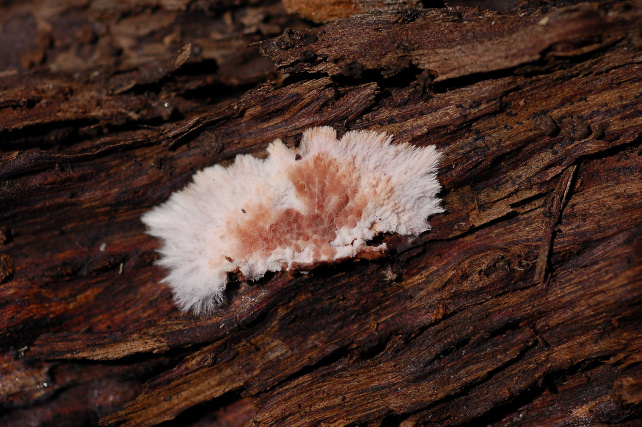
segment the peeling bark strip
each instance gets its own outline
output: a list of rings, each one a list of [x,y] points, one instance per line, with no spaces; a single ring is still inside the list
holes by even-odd
[[[546,279],[548,264],[553,241],[554,229],[558,222],[564,205],[567,200],[577,165],[572,165],[562,173],[559,183],[551,197],[551,201],[547,209],[546,215],[547,219],[542,243],[536,265],[534,278],[535,282],[540,283]]]
[[[409,9],[416,9],[422,7],[421,1],[417,0],[309,0],[283,0],[284,8],[290,13],[295,13],[304,18],[317,22],[326,22],[341,18],[346,18],[356,13],[371,12],[397,12]]]
[[[171,419],[177,424],[336,425],[534,425],[624,423],[642,418],[641,382],[642,238],[642,82],[639,2],[605,2],[502,14],[463,7],[360,15],[314,28],[286,14],[279,2],[109,2],[48,6],[29,1],[0,5],[0,260],[0,373],[1,425],[114,424],[152,426]],[[205,319],[181,315],[173,306],[170,291],[158,284],[165,273],[153,266],[158,248],[139,222],[140,215],[188,183],[194,171],[214,164],[229,165],[238,153],[265,156],[266,145],[280,136],[291,149],[304,129],[332,125],[341,135],[351,130],[372,129],[420,147],[435,145],[443,155],[439,172],[445,213],[431,218],[432,231],[412,240],[390,234],[380,239],[392,252],[384,259],[343,263],[304,274],[280,272],[252,284],[228,283],[228,305]],[[249,45],[272,35],[279,37],[261,44],[286,77]]]
[[[394,75],[408,68],[427,71],[436,81],[440,81],[519,67],[527,64],[545,66],[547,62],[576,57],[604,49],[639,28],[639,10],[627,14],[629,6],[619,5],[620,13],[612,15],[613,8],[584,4],[548,13],[534,13],[519,17],[466,8],[417,11],[411,19],[400,19],[398,14],[381,15],[375,14],[349,20],[337,21],[319,29],[306,32],[305,43],[291,42],[300,36],[287,33],[263,43],[261,50],[284,72],[320,72],[351,77],[369,70],[377,70],[385,76]],[[528,67],[516,70],[518,75],[529,71]],[[599,35],[594,31],[600,29]]]

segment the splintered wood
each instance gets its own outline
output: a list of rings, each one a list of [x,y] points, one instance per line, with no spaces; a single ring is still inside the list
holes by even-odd
[[[286,13],[279,1],[163,2],[59,2],[50,7],[28,0],[0,5],[0,302],[0,398],[3,402],[1,425],[101,425],[152,426],[171,419],[178,425],[229,424],[296,425],[583,425],[633,421],[640,418],[642,277],[642,77],[641,6],[639,2],[602,2],[536,10],[526,3],[506,14],[473,8],[446,8],[361,14],[315,27]],[[195,171],[214,165],[229,167],[240,154],[266,158],[269,143],[280,137],[291,151],[300,146],[300,133],[316,126],[332,126],[341,136],[357,129],[394,134],[394,143],[436,147],[442,155],[438,172],[444,212],[429,219],[432,230],[413,238],[392,233],[378,236],[372,245],[386,245],[385,257],[344,261],[305,272],[275,271],[254,282],[230,280],[225,291],[226,303],[207,317],[188,316],[176,308],[157,262],[158,241],[146,234],[140,216],[188,184]]]

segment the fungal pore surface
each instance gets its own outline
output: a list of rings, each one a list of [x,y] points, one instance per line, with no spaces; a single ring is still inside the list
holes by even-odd
[[[209,312],[223,300],[228,273],[240,273],[246,279],[259,279],[267,272],[285,269],[309,269],[320,263],[335,261],[385,249],[385,244],[370,247],[366,243],[379,233],[390,232],[405,235],[416,235],[430,229],[426,218],[442,211],[437,194],[440,188],[436,175],[440,155],[434,146],[417,147],[406,144],[392,144],[390,136],[372,131],[350,131],[340,141],[331,127],[317,127],[305,130],[300,146],[292,151],[277,139],[268,146],[269,157],[261,160],[250,155],[239,155],[230,167],[215,165],[196,173],[191,184],[171,196],[168,201],[146,213],[141,220],[148,226],[148,233],[163,240],[159,264],[170,271],[165,280],[172,288],[178,306],[184,311]]]

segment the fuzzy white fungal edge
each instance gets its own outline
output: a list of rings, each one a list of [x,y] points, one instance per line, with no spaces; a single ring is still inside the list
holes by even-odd
[[[168,201],[146,213],[141,219],[148,227],[148,234],[164,240],[158,264],[170,270],[165,280],[171,287],[178,305],[183,311],[208,312],[223,300],[228,272],[238,271],[247,279],[259,279],[268,271],[312,267],[316,264],[353,257],[366,252],[385,250],[385,244],[374,247],[365,244],[378,233],[391,232],[413,236],[430,229],[426,218],[442,211],[437,194],[440,188],[436,175],[440,153],[432,146],[420,148],[405,143],[393,145],[388,135],[371,131],[350,131],[339,141],[331,127],[317,127],[306,130],[299,148],[292,151],[277,139],[268,146],[269,157],[263,160],[247,155],[239,155],[230,167],[215,165],[196,173],[191,184],[171,196]]]

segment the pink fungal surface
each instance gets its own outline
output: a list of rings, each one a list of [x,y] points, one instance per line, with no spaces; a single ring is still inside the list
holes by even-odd
[[[348,162],[339,162],[324,153],[319,153],[308,159],[298,162],[287,175],[294,186],[296,196],[305,207],[302,213],[292,207],[270,215],[269,207],[261,206],[256,215],[251,215],[244,224],[239,224],[230,230],[238,236],[238,257],[243,257],[245,252],[258,252],[263,256],[267,256],[278,248],[290,247],[297,253],[301,253],[305,247],[311,247],[312,259],[333,259],[337,250],[329,244],[337,238],[337,231],[344,227],[354,228],[363,214],[367,203],[366,194],[351,184],[351,178],[355,173],[355,168]]]
[[[172,287],[177,303],[182,310],[192,310],[198,313],[211,311],[222,300],[228,272],[238,272],[248,279],[258,279],[268,271],[308,267],[385,249],[385,244],[374,247],[366,245],[377,233],[386,232],[413,235],[429,230],[428,216],[442,211],[437,194],[440,188],[436,175],[439,155],[434,146],[416,147],[406,144],[392,144],[390,135],[370,131],[351,131],[338,140],[335,131],[327,126],[307,130],[298,149],[290,150],[278,139],[268,146],[269,157],[263,161],[248,155],[238,156],[234,164],[227,168],[217,165],[205,169],[194,176],[194,182],[172,195],[168,201],[145,214],[143,220],[150,234],[164,240],[159,264],[169,270],[166,282]]]

